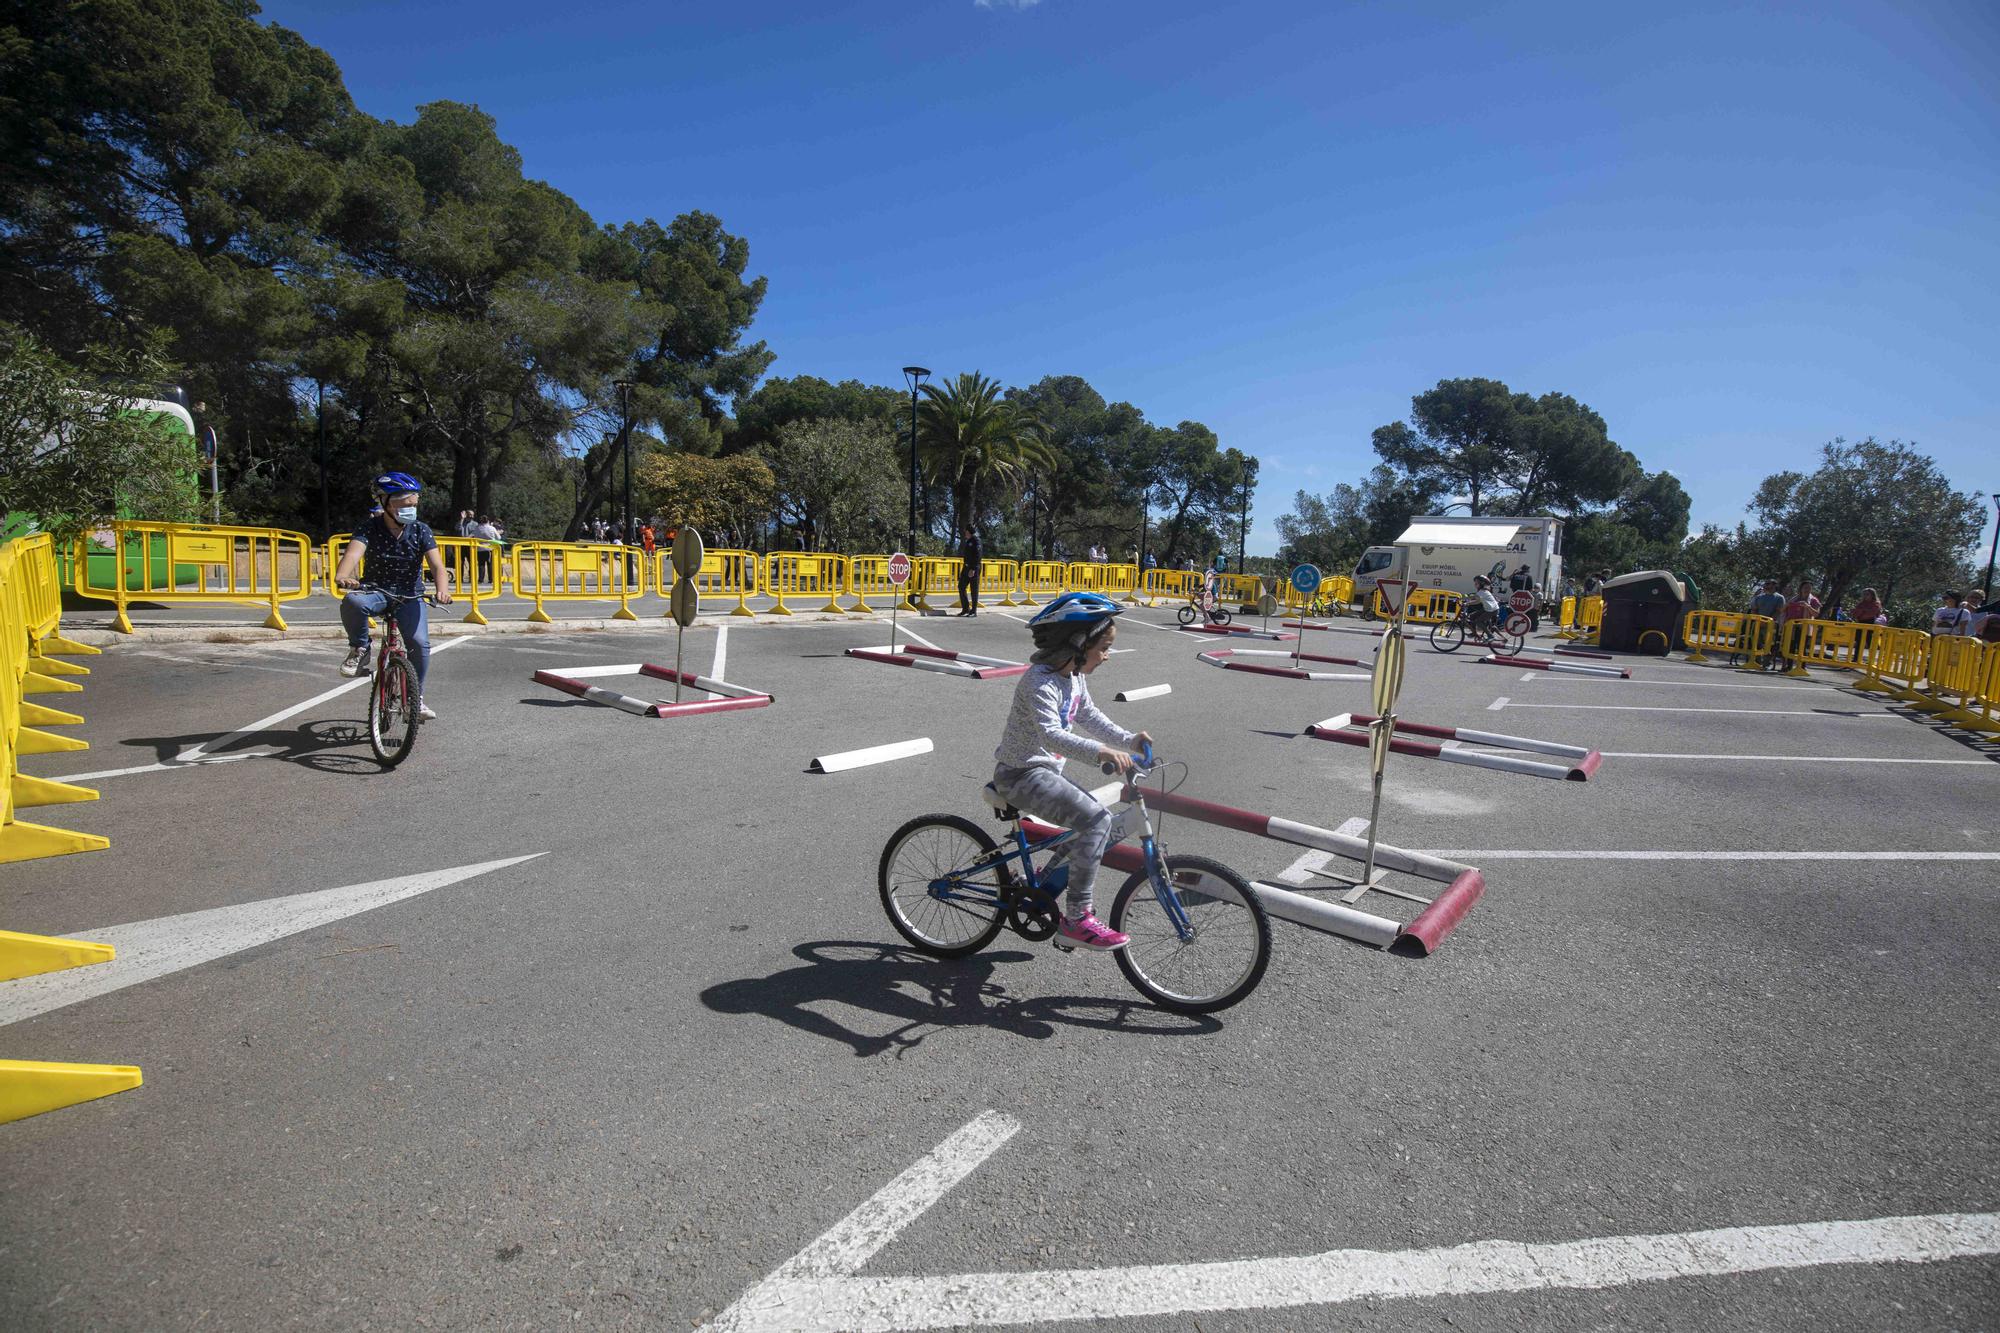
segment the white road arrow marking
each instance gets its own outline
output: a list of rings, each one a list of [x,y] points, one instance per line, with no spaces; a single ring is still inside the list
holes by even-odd
[[[10,1024],[497,870],[535,859],[544,852],[367,883],[321,890],[81,932],[70,937],[114,945],[118,956],[109,962],[0,983],[0,1026]]]
[[[1495,1240],[1410,1251],[1335,1250],[1307,1256],[1098,1269],[871,1278],[853,1276],[861,1266],[1020,1129],[1011,1118],[989,1111],[972,1121],[724,1311],[710,1327],[720,1333],[863,1333],[1332,1305],[1367,1299],[1418,1298],[1553,1289],[1597,1289],[1648,1281],[1822,1266],[1933,1262],[2000,1255],[2000,1213],[1963,1213],[1727,1228],[1671,1234],[1597,1237],[1545,1244]]]

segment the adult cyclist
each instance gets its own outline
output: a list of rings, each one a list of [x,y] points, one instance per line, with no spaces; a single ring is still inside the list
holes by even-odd
[[[422,582],[423,567],[428,564],[440,605],[452,602],[449,574],[431,529],[416,516],[422,488],[418,480],[404,472],[389,472],[375,478],[371,486],[381,507],[349,541],[335,574],[336,586],[356,590],[360,565],[365,556],[372,588],[348,592],[341,602],[341,616],[351,647],[339,670],[343,676],[356,677],[370,674],[370,616],[395,615],[418,678],[419,717],[433,721],[437,715],[423,699],[430,647]],[[391,605],[391,595],[403,599]]]

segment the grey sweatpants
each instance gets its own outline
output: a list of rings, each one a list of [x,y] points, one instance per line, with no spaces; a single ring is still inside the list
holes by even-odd
[[[1043,820],[1074,830],[1077,836],[1061,850],[1068,852],[1069,871],[1065,913],[1073,921],[1093,911],[1094,883],[1114,822],[1113,814],[1081,788],[1053,769],[1038,766],[1022,768],[1000,765],[995,768],[994,786],[1010,804]]]

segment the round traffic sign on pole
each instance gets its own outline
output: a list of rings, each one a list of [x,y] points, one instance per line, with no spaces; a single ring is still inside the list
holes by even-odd
[[[1266,619],[1277,612],[1279,605],[1276,595],[1276,579],[1266,576],[1259,579],[1258,609],[1261,616]]]
[[[910,558],[905,552],[896,552],[890,556],[887,565],[888,580],[893,587],[902,587],[909,581],[912,566]]]
[[[685,627],[693,624],[698,614],[698,596],[695,584],[691,579],[683,578],[675,582],[669,594],[669,612],[678,625]]]
[[[705,556],[705,547],[699,532],[691,527],[682,527],[678,531],[673,543],[671,555],[671,564],[677,575],[684,580],[691,580],[700,573]]]
[[[1321,571],[1314,564],[1302,563],[1293,569],[1289,577],[1292,587],[1302,595],[1309,599],[1318,589],[1323,580]]]

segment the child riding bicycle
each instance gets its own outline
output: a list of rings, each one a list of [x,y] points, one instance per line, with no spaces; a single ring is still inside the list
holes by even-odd
[[[1497,629],[1500,623],[1500,604],[1492,589],[1492,580],[1486,575],[1475,575],[1473,595],[1464,602],[1464,614],[1470,628],[1482,632],[1491,632]]]
[[[1036,646],[1030,670],[1019,679],[996,758],[993,786],[1014,807],[1077,833],[1069,859],[1066,903],[1057,932],[1071,946],[1097,950],[1124,948],[1129,937],[1102,924],[1094,915],[1094,882],[1114,824],[1111,812],[1063,775],[1064,756],[1114,765],[1122,775],[1133,771],[1133,752],[1152,741],[1147,732],[1128,732],[1111,721],[1092,702],[1085,678],[1107,659],[1116,635],[1114,619],[1123,608],[1106,596],[1081,591],[1056,598],[1029,621]]]
[[[431,529],[416,517],[422,485],[407,473],[389,472],[375,478],[371,486],[381,507],[349,541],[335,573],[336,586],[351,590],[359,587],[358,571],[365,556],[372,588],[348,592],[341,602],[341,616],[351,647],[339,670],[349,678],[369,675],[370,617],[395,615],[418,679],[418,714],[425,720],[434,720],[437,715],[422,699],[430,649],[422,581],[423,568],[428,564],[440,606],[452,602],[449,575]]]

